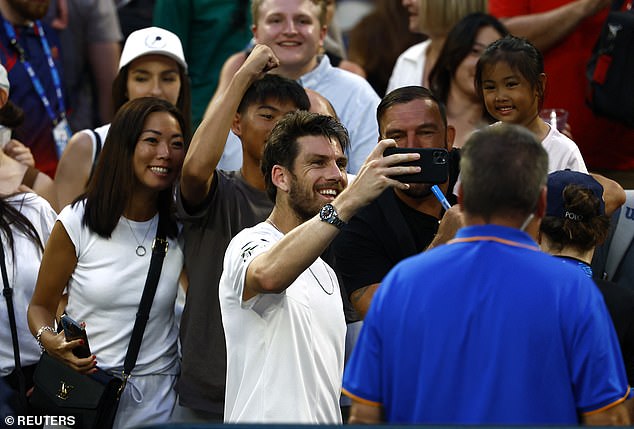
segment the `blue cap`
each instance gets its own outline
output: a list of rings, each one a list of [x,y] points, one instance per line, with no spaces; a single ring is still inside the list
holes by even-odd
[[[570,170],[563,170],[553,172],[548,175],[548,184],[546,216],[564,218],[568,218],[574,220],[582,220],[584,217],[567,209],[564,205],[563,192],[568,185],[577,185],[583,188],[589,189],[600,201],[599,215],[605,214],[605,207],[603,199],[603,186],[590,175]]]

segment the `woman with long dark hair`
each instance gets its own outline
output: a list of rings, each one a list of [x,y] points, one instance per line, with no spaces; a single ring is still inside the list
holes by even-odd
[[[112,84],[112,100],[115,113],[125,103],[129,100],[142,97],[154,97],[169,101],[179,109],[186,122],[183,132],[185,136],[190,136],[191,110],[191,92],[189,78],[187,74],[187,65],[180,40],[175,34],[158,27],[148,27],[131,33],[125,43],[119,65],[119,71]],[[60,210],[85,191],[87,183],[106,138],[110,124],[106,124],[93,130],[81,130],[73,135],[63,153],[58,165],[55,177],[55,182]]]
[[[177,397],[173,389],[179,370],[177,343],[178,334],[174,308],[184,257],[177,238],[178,228],[173,215],[173,187],[180,174],[187,141],[182,134],[187,125],[178,109],[168,102],[157,98],[142,97],[128,102],[117,112],[85,195],[60,213],[44,252],[42,265],[28,315],[31,332],[48,354],[82,373],[94,373],[96,365],[114,375],[120,375],[150,263],[152,243],[156,235],[159,219],[167,226],[166,233],[169,244],[136,364],[122,396],[114,427],[128,427],[142,424],[166,422],[170,416]],[[57,335],[53,330],[56,311],[65,288],[68,295],[66,311],[75,321],[84,322],[92,357],[79,358],[71,352],[82,340],[66,341],[63,333]]]
[[[456,136],[453,147],[461,147],[473,131],[494,121],[492,117],[488,114],[475,90],[474,81],[476,64],[483,51],[490,43],[503,37],[509,33],[506,29],[495,17],[482,13],[472,13],[461,19],[449,33],[437,60],[430,73],[430,88],[434,93],[447,108],[447,119],[449,124],[454,126],[456,130]]]
[[[34,290],[43,250],[56,218],[56,213],[46,200],[32,193],[20,193],[0,196],[0,237],[9,288],[12,290],[11,297],[0,297],[0,322],[2,326],[0,335],[0,375],[13,392],[8,404],[16,414],[26,410],[18,408],[26,403],[26,396],[20,399],[18,395],[24,395],[33,385],[32,376],[41,352],[37,342],[30,334],[27,322],[27,309]],[[9,308],[7,299],[12,301],[18,344],[20,370],[16,369],[15,352],[9,318]]]

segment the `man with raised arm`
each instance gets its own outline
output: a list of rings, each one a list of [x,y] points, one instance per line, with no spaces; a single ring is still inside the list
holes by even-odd
[[[231,242],[226,252],[219,293],[227,346],[227,388],[225,410],[225,422],[331,424],[341,424],[339,400],[344,359],[345,322],[337,277],[320,256],[350,218],[388,187],[406,189],[410,186],[399,182],[390,176],[418,172],[421,168],[396,165],[417,158],[419,154],[397,154],[382,158],[384,148],[395,145],[394,140],[382,140],[374,149],[349,187],[346,173],[347,159],[344,154],[349,142],[347,130],[333,117],[306,112],[295,112],[282,119],[271,132],[264,150],[262,165],[268,195],[276,204],[266,221],[242,231]]]
[[[218,284],[222,270],[222,258],[231,238],[244,228],[252,226],[265,219],[269,214],[273,205],[264,192],[264,179],[260,169],[260,161],[266,137],[276,122],[286,113],[300,109],[307,110],[311,105],[302,87],[294,81],[264,73],[278,64],[277,58],[268,47],[259,44],[232,79],[224,94],[213,103],[193,137],[184,165],[177,201],[180,215],[184,224],[186,266],[189,282],[187,297],[181,324],[182,363],[181,374],[177,387],[180,407],[175,410],[174,421],[223,421],[226,368],[226,352],[218,296]],[[216,168],[230,128],[241,138],[243,156],[242,168],[238,171],[225,172]]]

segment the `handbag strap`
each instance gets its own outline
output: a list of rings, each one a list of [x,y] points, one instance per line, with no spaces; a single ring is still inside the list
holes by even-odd
[[[167,252],[168,244],[166,237],[164,216],[159,215],[159,219],[156,237],[152,245],[152,254],[150,265],[138,311],[124,362],[123,372],[124,382],[119,390],[122,391],[136,363],[150,311],[157,287],[161,272],[163,261]]]
[[[5,260],[5,253],[2,243],[0,242],[0,266],[3,282],[3,292],[7,305],[13,348],[15,367],[15,373],[17,377],[19,386],[20,401],[26,401],[26,380],[22,368],[20,360],[20,354],[16,323],[14,306],[13,305],[13,291],[9,284],[7,270]],[[23,406],[27,406],[24,402]]]

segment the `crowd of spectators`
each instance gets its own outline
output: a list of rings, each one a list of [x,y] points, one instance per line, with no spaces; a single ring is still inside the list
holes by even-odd
[[[88,377],[99,369],[121,375],[155,244],[165,235],[168,249],[134,369],[121,395],[114,428],[173,423],[259,423],[326,424],[359,423],[628,425],[634,418],[630,387],[634,371],[634,193],[634,129],[594,113],[586,105],[586,65],[613,0],[0,0],[0,236],[4,298],[0,304],[0,319],[4,325],[0,355],[0,417],[39,413],[27,402],[35,383],[33,375],[43,352]],[[90,345],[89,357],[75,355],[82,339],[68,339],[59,322],[64,314],[80,322]],[[432,163],[445,172],[431,184],[417,176]],[[544,108],[565,110],[566,124],[540,116]]]

